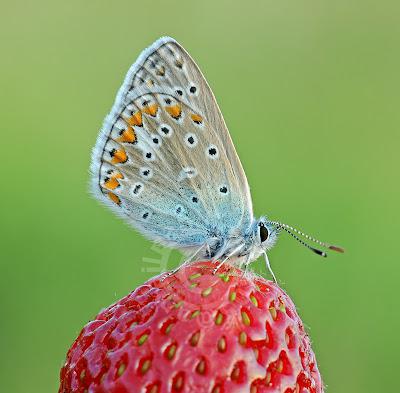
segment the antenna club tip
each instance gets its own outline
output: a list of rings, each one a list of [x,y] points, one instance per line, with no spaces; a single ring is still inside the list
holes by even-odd
[[[338,246],[330,245],[328,248],[331,250],[342,253],[346,252],[345,251],[344,249]]]
[[[324,251],[311,247],[309,247],[310,249],[318,255],[323,257],[327,257],[327,255]]]

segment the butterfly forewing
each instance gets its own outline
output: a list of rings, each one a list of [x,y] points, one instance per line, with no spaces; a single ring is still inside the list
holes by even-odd
[[[111,112],[106,120],[93,152],[92,161],[92,188],[96,196],[148,237],[182,249],[205,244],[209,238],[226,238],[233,230],[245,231],[252,221],[252,209],[249,189],[244,172],[215,99],[206,81],[195,63],[181,46],[171,38],[162,38],[145,50],[129,71]]]

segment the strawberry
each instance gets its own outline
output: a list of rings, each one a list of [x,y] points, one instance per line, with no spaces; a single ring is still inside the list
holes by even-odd
[[[292,301],[275,283],[253,275],[244,276],[242,271],[229,265],[224,265],[214,274],[215,263],[207,261],[182,267],[177,273],[170,275],[163,274],[150,280],[122,299],[99,313],[96,318],[85,326],[67,354],[67,359],[61,371],[61,382],[59,393],[126,393],[130,392],[153,393],[203,392],[212,393],[244,392],[321,393],[323,389],[315,358],[310,346],[310,342]]]

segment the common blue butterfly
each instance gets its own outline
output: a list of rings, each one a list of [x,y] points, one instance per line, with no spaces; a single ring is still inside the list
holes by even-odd
[[[188,260],[198,258],[218,260],[220,264],[226,262],[246,267],[262,254],[272,275],[266,251],[274,245],[280,230],[285,230],[306,246],[321,255],[326,256],[324,252],[310,246],[298,237],[304,237],[325,247],[338,251],[343,249],[319,241],[285,224],[269,220],[264,217],[256,219],[253,215],[251,195],[246,177],[221,113],[211,90],[197,65],[185,50],[172,38],[162,37],[143,52],[129,70],[110,113],[106,118],[92,154],[91,171],[91,187],[95,196],[147,237],[164,245],[178,249],[190,256]]]

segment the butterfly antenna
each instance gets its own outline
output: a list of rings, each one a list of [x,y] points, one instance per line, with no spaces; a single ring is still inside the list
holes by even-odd
[[[326,257],[327,255],[325,252],[313,247],[306,243],[295,234],[297,234],[305,238],[310,241],[314,242],[325,248],[342,253],[344,252],[344,249],[338,246],[332,245],[321,241],[311,236],[306,234],[299,230],[286,224],[278,222],[270,222],[279,228],[283,229],[303,245],[305,246],[317,254]]]

